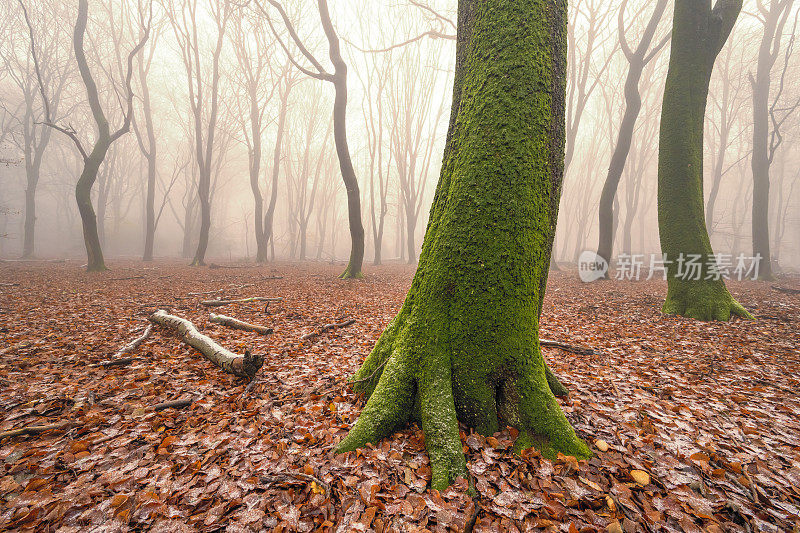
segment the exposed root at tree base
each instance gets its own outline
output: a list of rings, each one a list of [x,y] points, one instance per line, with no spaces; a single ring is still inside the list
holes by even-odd
[[[733,298],[721,280],[712,281],[669,279],[668,292],[662,308],[662,312],[669,315],[677,315],[703,321],[728,321],[734,316],[750,320],[755,319],[740,303]]]
[[[377,369],[366,363],[351,382],[356,390],[366,392],[370,398],[349,435],[337,446],[337,453],[352,451],[369,443],[375,444],[412,420],[419,421],[423,430],[432,472],[432,488],[442,490],[467,473],[459,429],[459,420],[484,435],[492,435],[503,425],[509,425],[521,431],[514,448],[519,451],[534,446],[546,457],[555,459],[558,453],[583,458],[591,457],[590,449],[575,433],[563,414],[550,389],[561,385],[557,380],[552,384],[541,374],[537,376],[532,364],[522,363],[516,370],[503,372],[503,377],[482,383],[471,382],[454,375],[447,355],[430,354],[429,360],[423,361],[396,350],[388,359],[380,363],[385,366],[375,386],[371,380],[359,382],[361,372],[374,374]],[[383,351],[388,347],[379,341],[375,351]]]

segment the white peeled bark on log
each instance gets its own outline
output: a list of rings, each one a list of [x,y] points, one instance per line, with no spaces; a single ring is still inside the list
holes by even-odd
[[[209,319],[210,322],[229,327],[235,329],[258,333],[262,335],[268,335],[273,333],[273,329],[268,327],[248,323],[229,316],[215,314],[211,313]]]
[[[219,367],[224,371],[242,377],[252,379],[263,364],[263,356],[256,354],[251,354],[248,350],[243,357],[224,348],[209,337],[202,334],[197,330],[193,323],[188,320],[169,314],[163,310],[159,310],[149,317],[150,321],[161,326],[176,330],[180,335],[183,341],[197,350],[207,359]]]
[[[149,338],[152,332],[153,326],[152,324],[148,324],[143,334],[121,348],[114,354],[113,358],[121,357],[122,355],[131,353],[137,349],[145,340]]]
[[[267,297],[253,297],[251,298],[228,300],[211,300],[201,301],[200,304],[209,307],[218,307],[238,303],[265,302],[279,302],[284,300],[280,297],[275,297],[271,298]]]

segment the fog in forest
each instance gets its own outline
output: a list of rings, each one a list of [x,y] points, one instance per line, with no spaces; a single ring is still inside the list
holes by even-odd
[[[86,244],[75,186],[103,139],[97,110],[108,123],[108,145],[88,193],[105,259],[144,257],[197,259],[206,228],[208,244],[198,261],[269,260],[346,261],[351,253],[352,201],[359,202],[364,235],[364,264],[417,260],[439,175],[450,113],[455,62],[456,1],[328,0],[329,27],[319,9],[325,2],[253,0],[90,0],[86,6],[85,65],[76,59],[75,40],[80,7],[78,0],[3,0],[0,11],[0,258],[86,258]],[[606,193],[613,223],[612,255],[660,253],[657,213],[657,175],[661,106],[670,49],[672,2],[578,0],[569,2],[565,175],[553,256],[561,264],[575,263],[582,250],[598,250],[601,198],[615,151],[620,184]],[[800,258],[800,55],[796,41],[800,6],[786,0],[749,0],[715,63],[705,119],[704,188],[706,223],[715,253],[753,255],[753,212],[760,231],[767,231],[773,271],[797,271]],[[359,192],[349,200],[343,175],[340,131],[334,123],[334,103],[346,70],[346,142]],[[341,63],[330,61],[334,41],[341,50]],[[87,89],[86,69],[97,89],[94,100]],[[627,124],[630,140],[627,158],[622,152]]]

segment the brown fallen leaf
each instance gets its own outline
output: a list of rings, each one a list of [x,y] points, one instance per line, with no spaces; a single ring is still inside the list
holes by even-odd
[[[646,485],[650,483],[650,476],[648,473],[641,470],[632,470],[630,473],[631,478],[637,483],[642,486]]]

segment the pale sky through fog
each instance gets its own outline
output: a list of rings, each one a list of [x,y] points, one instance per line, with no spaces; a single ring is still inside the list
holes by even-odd
[[[408,221],[403,210],[402,171],[419,212],[412,243],[418,254],[438,176],[449,113],[455,41],[426,37],[388,52],[364,53],[358,49],[384,49],[428,31],[454,35],[451,23],[412,3],[330,0],[331,14],[349,70],[348,139],[361,192],[368,262],[374,248],[373,220],[380,216],[380,178],[385,180],[386,205],[383,259],[405,259]],[[565,179],[555,252],[558,261],[574,262],[579,251],[597,248],[597,206],[624,107],[623,87],[628,67],[618,43],[618,1],[583,0],[571,3],[570,80],[568,122],[578,111],[581,93],[588,94],[573,143],[574,153]],[[331,141],[324,142],[334,93],[332,85],[296,72],[287,115],[275,220],[275,256],[298,259],[301,227],[299,213],[307,213],[306,259],[345,260],[349,250],[345,195]],[[257,54],[252,27],[260,28],[269,70],[261,81],[264,96],[273,96],[263,109],[266,126],[262,135],[261,192],[268,200],[279,104],[274,85],[287,59],[254,2],[232,9],[220,62],[220,113],[217,132],[209,257],[240,259],[254,256],[253,211],[245,136],[247,105],[233,43],[236,18],[244,18],[246,49]],[[706,125],[706,196],[719,136],[719,99],[726,82],[731,90],[729,110],[734,115],[710,237],[717,252],[750,252],[752,108],[748,72],[754,72],[763,25],[755,18],[755,0],[749,0],[717,62],[711,86]],[[158,145],[156,209],[160,214],[154,250],[158,257],[181,256],[188,207],[194,200],[193,120],[190,114],[185,67],[165,7],[180,5],[178,0],[153,3],[154,36],[144,49],[156,46],[148,78]],[[41,113],[24,22],[17,2],[5,2],[0,9],[0,24],[9,38],[0,43],[0,121],[3,156],[12,162],[0,168],[0,257],[15,257],[21,254],[24,217],[25,166],[22,160],[25,86],[35,114]],[[661,97],[669,52],[669,45],[645,68],[640,87],[643,102],[627,166],[617,193],[618,219],[614,253],[649,253],[659,251],[656,215],[656,171]],[[96,210],[102,217],[102,237],[108,257],[141,255],[146,166],[133,130],[113,146],[92,192]],[[81,257],[85,251],[73,191],[80,167],[77,152],[65,135],[54,132],[44,158],[37,193],[36,254],[45,257]],[[74,66],[70,42],[77,1],[40,0],[28,6],[47,72],[68,71],[57,113],[62,124],[72,124],[83,140],[92,130],[83,89]],[[783,141],[771,166],[770,221],[774,250],[783,268],[792,269],[800,260],[799,116],[795,113],[782,126]],[[113,127],[121,116],[110,78],[119,90],[120,72],[110,32],[121,32],[124,58],[138,31],[135,0],[116,0],[111,4],[91,1],[87,43],[88,55]],[[284,2],[304,42],[326,68],[331,67],[315,1]],[[204,0],[197,0],[203,71],[206,82],[217,29]],[[627,40],[635,47],[652,10],[651,2],[631,0],[626,9]],[[791,55],[778,109],[787,108],[800,97],[800,53]],[[781,50],[772,72],[772,97],[778,90],[786,49],[796,16],[796,5],[785,24]],[[138,128],[142,123],[139,72],[134,68],[134,112]],[[426,4],[451,21],[455,19],[455,1]],[[670,31],[671,4],[657,30],[654,44]],[[263,1],[283,39],[286,31],[275,10]],[[56,9],[60,23],[52,25],[44,11]],[[311,109],[317,123],[306,143]],[[586,87],[576,86],[587,62]],[[46,86],[53,96],[57,86],[54,76]],[[291,51],[302,65],[309,66],[292,45]],[[189,244],[194,238],[197,223],[190,223]],[[590,55],[586,49],[592,31],[595,39]],[[373,149],[381,133],[381,154]]]

